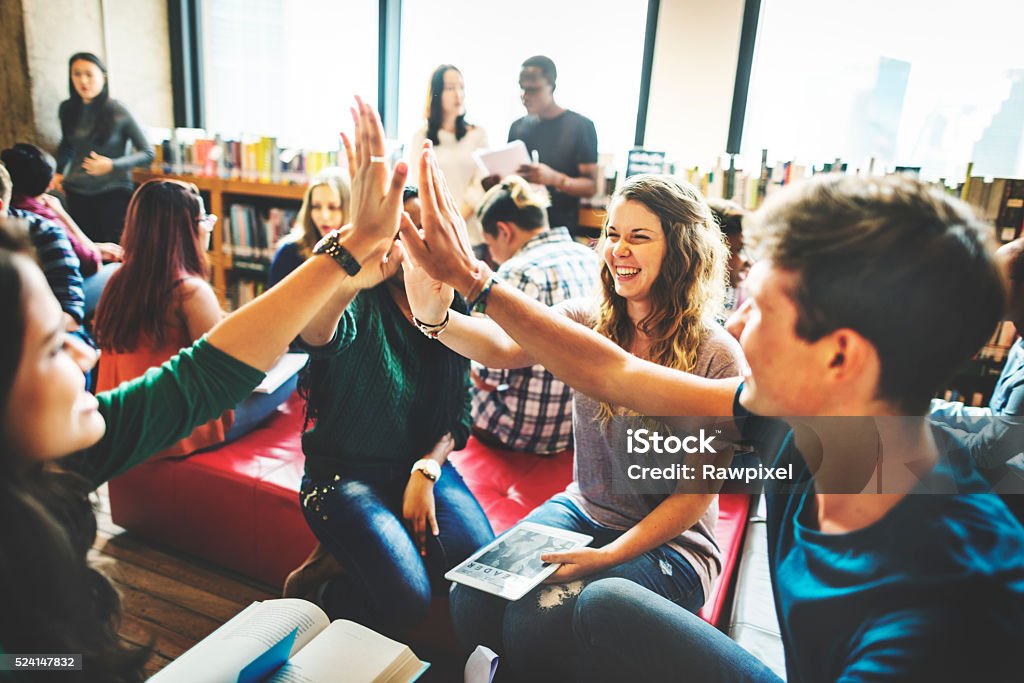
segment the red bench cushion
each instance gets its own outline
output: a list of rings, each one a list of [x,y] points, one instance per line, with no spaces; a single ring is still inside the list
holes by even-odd
[[[263,425],[234,443],[188,457],[145,462],[109,483],[111,509],[114,523],[270,584],[281,585],[285,576],[305,558],[315,542],[299,508],[297,493],[304,468],[301,450],[302,403],[294,395]],[[465,449],[450,456],[488,516],[496,533],[504,531],[549,497],[563,490],[572,477],[572,453],[567,451],[547,458],[488,447],[471,438]],[[750,498],[744,494],[720,495],[720,514],[716,533],[723,553],[723,573],[700,615],[718,624],[728,580],[735,565]]]

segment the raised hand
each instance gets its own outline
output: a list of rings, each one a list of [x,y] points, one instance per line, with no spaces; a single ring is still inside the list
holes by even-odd
[[[351,238],[359,240],[392,241],[396,235],[402,204],[402,193],[408,169],[404,162],[399,162],[390,176],[385,156],[384,133],[380,118],[372,107],[357,97],[357,107],[351,110],[355,126],[355,145],[350,157],[351,191]],[[346,139],[346,153],[350,151],[351,143]]]
[[[450,306],[454,297],[454,291],[452,287],[431,277],[424,269],[416,265],[412,258],[406,257],[401,260],[404,275],[404,284],[412,313],[415,318],[428,323],[438,323],[443,320],[445,313]],[[416,230],[407,212],[402,215],[402,226],[409,230]]]
[[[400,230],[405,248],[416,264],[434,279],[451,285],[464,294],[473,289],[478,283],[482,275],[481,262],[476,259],[470,246],[464,221],[440,171],[431,144],[427,140],[419,161],[420,171],[419,175],[422,228],[422,234],[410,223],[402,223]]]

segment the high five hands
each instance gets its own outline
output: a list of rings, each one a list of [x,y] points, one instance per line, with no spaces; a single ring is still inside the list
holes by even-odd
[[[402,194],[408,171],[407,163],[400,161],[390,173],[385,155],[384,130],[379,116],[373,108],[357,96],[355,107],[350,108],[355,128],[353,139],[341,133],[348,162],[351,181],[351,198],[350,223],[341,229],[341,235],[350,251],[371,256],[360,259],[364,267],[356,277],[358,287],[362,289],[375,286],[398,271],[404,252],[393,247],[402,210]]]
[[[464,220],[440,170],[430,141],[426,141],[420,156],[419,191],[421,210],[422,229],[417,229],[410,220],[402,219],[400,227],[401,240],[407,256],[415,263],[406,265],[406,278],[411,274],[421,282],[426,274],[435,281],[435,294],[450,301],[450,291],[441,287],[439,283],[446,283],[464,294],[470,291],[483,275],[483,265],[474,255],[469,243]]]

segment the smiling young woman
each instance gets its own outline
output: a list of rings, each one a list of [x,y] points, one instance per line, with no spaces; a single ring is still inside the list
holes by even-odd
[[[574,399],[575,478],[566,491],[551,498],[525,519],[594,536],[593,546],[552,560],[565,564],[551,577],[558,585],[539,587],[512,603],[462,585],[452,590],[451,608],[457,637],[467,650],[482,642],[500,653],[514,672],[524,680],[570,680],[574,660],[571,624],[576,598],[585,584],[606,577],[625,577],[695,612],[699,608],[722,566],[713,530],[718,511],[714,494],[626,495],[612,491],[610,475],[617,457],[611,445],[625,438],[625,423],[610,419],[622,410],[577,392]],[[723,299],[727,248],[706,204],[694,188],[667,176],[635,176],[613,197],[601,246],[600,289],[596,297],[571,299],[553,308],[570,319],[591,328],[633,354],[659,364],[713,378],[737,376],[744,364],[737,342],[712,320]],[[437,338],[449,347],[491,368],[531,367],[535,360],[493,321],[451,313],[446,330]],[[425,320],[441,320],[452,293],[415,267],[407,266],[406,284],[415,317]]]

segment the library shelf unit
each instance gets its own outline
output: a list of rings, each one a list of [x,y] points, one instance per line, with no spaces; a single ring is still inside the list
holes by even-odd
[[[147,169],[137,169],[133,175],[134,182],[140,184],[155,178],[171,178],[194,184],[207,199],[207,211],[218,216],[221,220],[213,232],[208,256],[210,264],[212,285],[222,306],[228,306],[227,294],[229,277],[234,270],[232,256],[225,248],[223,222],[229,219],[231,205],[256,200],[279,199],[297,205],[301,202],[306,188],[306,184],[288,184],[259,182],[198,175],[162,173]],[[579,215],[580,226],[595,229],[603,228],[605,209],[582,205]]]
[[[206,176],[168,174],[140,168],[133,173],[133,181],[140,184],[154,178],[171,178],[194,184],[207,198],[207,211],[220,217],[220,221],[213,232],[208,256],[210,264],[212,284],[222,306],[227,304],[228,277],[233,269],[232,256],[224,249],[223,221],[227,220],[231,205],[255,199],[279,199],[297,205],[301,202],[306,188],[305,184],[291,185],[276,183],[266,183]]]

